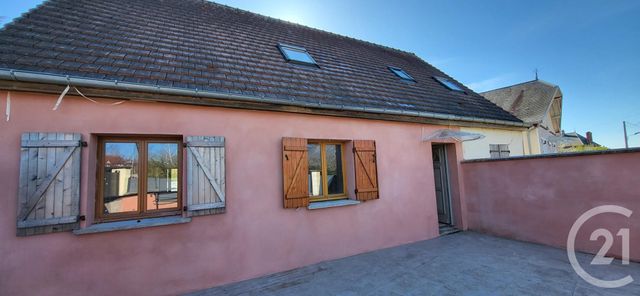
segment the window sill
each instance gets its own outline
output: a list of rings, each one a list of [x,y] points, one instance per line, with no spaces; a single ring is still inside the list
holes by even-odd
[[[179,216],[172,217],[150,218],[145,219],[121,221],[95,224],[85,228],[74,230],[73,233],[77,235],[116,231],[151,227],[187,223],[191,221],[191,218],[186,218]]]
[[[314,202],[310,203],[307,209],[311,210],[328,208],[335,207],[347,206],[352,205],[356,205],[362,203],[359,201],[347,199],[342,199],[344,200],[335,200],[318,202]]]

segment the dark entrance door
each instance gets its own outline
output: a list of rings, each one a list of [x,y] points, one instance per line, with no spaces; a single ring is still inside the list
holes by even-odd
[[[444,145],[433,145],[432,147],[434,176],[435,182],[435,188],[437,204],[438,219],[439,223],[450,224],[452,223],[451,210],[451,201],[449,191],[449,179],[447,163],[446,161],[447,157],[445,147]]]

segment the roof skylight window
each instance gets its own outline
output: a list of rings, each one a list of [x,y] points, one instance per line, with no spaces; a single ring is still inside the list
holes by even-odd
[[[404,80],[411,81],[415,81],[416,80],[403,70],[399,68],[388,66],[389,70],[391,71],[397,76]]]
[[[464,90],[459,86],[455,83],[446,78],[437,76],[434,76],[435,81],[436,80],[444,86],[451,90],[463,92]]]
[[[315,61],[310,55],[305,48],[291,45],[279,44],[278,47],[286,61],[298,63],[308,65],[318,65]]]

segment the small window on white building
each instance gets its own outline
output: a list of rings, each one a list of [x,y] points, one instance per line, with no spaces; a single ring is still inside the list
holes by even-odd
[[[490,144],[490,157],[493,158],[508,158],[510,155],[509,145],[507,144]]]

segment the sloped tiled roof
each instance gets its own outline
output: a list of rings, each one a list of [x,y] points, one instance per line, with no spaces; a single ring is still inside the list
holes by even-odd
[[[201,0],[49,0],[5,27],[0,33],[0,68],[66,75],[74,77],[136,83],[156,86],[191,89],[266,98],[276,98],[300,102],[434,113],[515,122],[521,121],[463,85],[464,92],[451,91],[434,80],[433,76],[450,77],[413,54]],[[277,48],[279,42],[306,48],[320,67],[312,67],[285,62]],[[403,81],[388,70],[387,66],[400,67],[416,79],[416,83]]]
[[[480,93],[486,98],[517,117],[527,123],[538,123],[542,122],[548,111],[558,89],[557,86],[541,80],[531,81]]]

